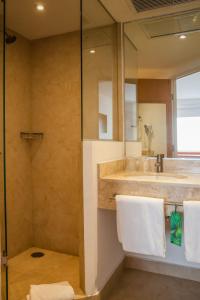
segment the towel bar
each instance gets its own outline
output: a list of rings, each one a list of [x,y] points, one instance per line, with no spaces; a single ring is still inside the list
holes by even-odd
[[[178,207],[178,206],[182,207],[183,205],[183,203],[175,202],[165,201],[164,205],[168,206],[172,205],[170,206],[174,206]],[[115,198],[117,195],[117,194],[113,194],[113,196],[108,199],[115,200]]]

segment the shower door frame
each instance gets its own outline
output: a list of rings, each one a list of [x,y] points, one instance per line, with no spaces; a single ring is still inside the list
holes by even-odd
[[[6,65],[5,61],[6,53],[5,32],[6,25],[6,0],[1,0],[1,4],[3,7],[3,16],[2,35],[3,51],[1,60],[2,62],[2,66],[1,70],[2,74],[2,80],[1,84],[2,88],[1,95],[2,99],[1,108],[2,121],[1,127],[2,143],[0,151],[1,169],[0,167],[1,177],[1,189],[0,193],[1,202],[0,200],[1,230],[1,300],[8,300],[8,276],[7,253],[7,218],[6,195],[6,129],[6,119],[5,115],[6,103]]]

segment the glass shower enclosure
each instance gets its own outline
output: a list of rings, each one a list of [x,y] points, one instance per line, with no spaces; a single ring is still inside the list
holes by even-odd
[[[3,0],[0,3],[0,207],[1,229],[1,299],[6,300],[8,297],[8,278],[7,255],[7,234],[6,213],[6,181],[5,179],[6,175],[5,154],[6,156],[5,145],[5,4]]]
[[[1,284],[2,300],[16,300],[25,299],[29,293],[31,284],[48,284],[68,281],[77,295],[84,295],[84,283],[82,283],[82,250],[80,244],[80,218],[82,206],[81,141],[81,127],[80,50],[80,1],[61,1],[59,7],[57,0],[43,1],[43,10],[39,10],[35,1],[4,0],[0,2],[0,152],[1,247]],[[65,14],[73,12],[73,27]]]

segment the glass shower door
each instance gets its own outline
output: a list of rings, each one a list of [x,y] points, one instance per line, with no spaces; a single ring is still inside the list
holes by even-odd
[[[5,48],[4,29],[5,19],[4,21],[5,11],[4,1],[1,1],[0,4],[0,203],[1,237],[1,299],[3,300],[7,299],[7,245],[6,214],[6,195],[5,190],[6,192],[5,185],[5,147],[4,149],[5,143]]]

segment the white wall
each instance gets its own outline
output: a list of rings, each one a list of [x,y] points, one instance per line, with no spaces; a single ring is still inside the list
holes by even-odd
[[[116,213],[98,209],[97,171],[97,163],[100,162],[124,158],[124,145],[122,142],[100,141],[83,141],[83,168],[84,202],[84,240],[85,262],[85,280],[86,294],[91,295],[97,293],[106,283],[112,274],[124,258],[124,254],[117,239],[116,222]]]
[[[126,83],[125,86],[125,139],[128,141],[136,141],[137,139],[137,89],[136,84]]]
[[[132,157],[137,157],[142,156],[142,143],[139,141],[137,141],[133,142],[129,141],[125,143],[126,151],[126,156],[127,158]]]
[[[148,146],[148,139],[145,133],[144,126],[145,124],[152,125],[153,133],[152,143],[151,146],[151,150],[153,150],[155,155],[158,153],[164,153],[167,157],[167,131],[166,110],[166,104],[154,103],[139,103],[138,108],[138,113],[140,117],[141,115],[142,121],[142,133],[141,131],[142,146],[143,150],[147,150]]]
[[[102,289],[123,259],[125,255],[117,239],[116,220],[116,212],[98,209],[97,171],[97,163],[112,160],[119,159],[124,157],[124,146],[122,142],[100,141],[83,141],[83,167],[84,189],[84,239],[85,261],[85,279],[86,295],[93,295]],[[178,247],[171,244],[169,238],[169,224],[166,229],[167,235],[167,254],[166,258],[162,259],[151,256],[138,256],[150,260],[163,261],[163,262],[199,268],[199,264],[190,263],[186,261],[184,253],[184,244],[182,247]],[[131,255],[128,252],[127,255]]]
[[[182,244],[181,246],[177,246],[171,243],[170,240],[170,226],[168,221],[166,221],[166,257],[164,258],[153,256],[151,256],[127,253],[128,256],[130,256],[142,258],[146,260],[153,261],[157,261],[172,264],[180,266],[191,267],[199,269],[200,268],[200,264],[196,263],[188,262],[185,257],[184,237],[184,233],[183,231]],[[182,211],[182,210],[183,209],[179,210]]]
[[[99,139],[104,140],[109,139],[107,140],[112,140],[113,138],[113,85],[112,81],[100,81],[99,84],[99,113],[105,115],[107,119],[107,125],[106,123],[107,131],[102,133],[101,126],[99,126]]]

